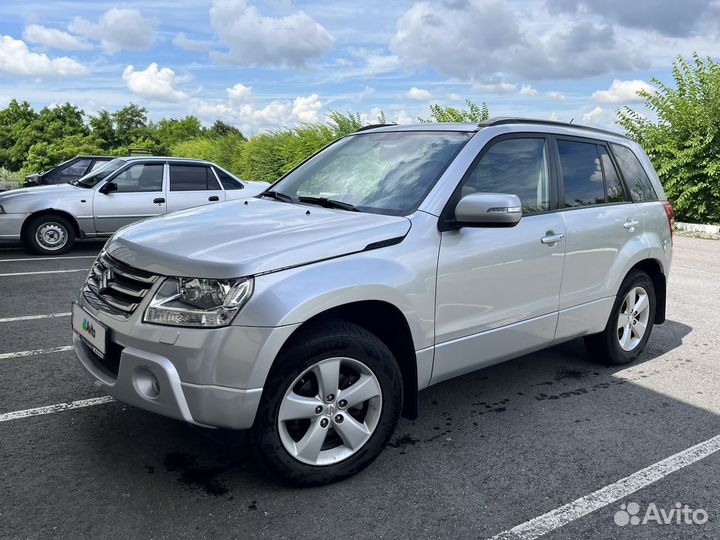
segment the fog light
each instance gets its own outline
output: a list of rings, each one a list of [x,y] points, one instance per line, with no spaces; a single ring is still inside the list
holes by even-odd
[[[139,393],[148,398],[153,399],[157,398],[160,392],[160,384],[158,378],[149,370],[145,368],[138,368],[134,375],[134,380],[135,386]]]

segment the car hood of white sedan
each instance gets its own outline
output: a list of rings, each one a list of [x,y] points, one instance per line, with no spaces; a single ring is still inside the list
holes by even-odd
[[[70,184],[58,184],[60,185],[41,186],[26,188],[16,189],[0,193],[0,204],[7,205],[6,211],[10,212],[9,205],[20,203],[26,204],[27,202],[37,200],[50,201],[67,197],[73,197],[79,194],[92,193],[90,189],[80,188]]]
[[[105,248],[109,255],[131,266],[161,275],[185,277],[232,278],[255,275],[306,264],[362,251],[379,242],[403,238],[410,231],[411,221],[404,217],[331,209],[315,206],[252,198],[245,201],[234,201],[182,211],[130,225],[118,231]]]

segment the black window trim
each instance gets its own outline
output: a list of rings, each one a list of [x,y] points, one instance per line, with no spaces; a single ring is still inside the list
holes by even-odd
[[[201,162],[168,161],[167,160],[168,170],[168,185],[167,189],[168,193],[173,192],[177,193],[188,192],[192,192],[196,193],[204,191],[208,192],[211,191],[218,191],[218,189],[210,189],[208,185],[208,179],[206,175],[206,188],[203,190],[183,190],[173,191],[172,186],[172,176],[171,167],[174,166],[197,167],[203,167],[212,171],[214,166],[209,163]],[[222,184],[213,170],[213,175],[219,187],[219,191],[224,191]]]
[[[438,219],[438,228],[441,232],[457,229],[453,215],[454,210],[461,197],[462,187],[476,166],[493,146],[505,140],[520,139],[545,139],[548,162],[548,183],[550,197],[548,210],[541,211],[528,214],[523,213],[522,220],[530,217],[552,213],[558,210],[559,198],[559,191],[561,184],[558,174],[559,166],[556,146],[554,142],[555,135],[551,133],[539,132],[513,132],[499,135],[492,138],[485,143],[480,151],[467,168],[447,202]]]

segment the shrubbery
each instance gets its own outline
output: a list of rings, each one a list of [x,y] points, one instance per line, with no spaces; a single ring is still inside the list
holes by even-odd
[[[690,61],[681,57],[674,63],[673,78],[674,88],[656,79],[651,79],[656,91],[640,93],[649,109],[657,114],[657,121],[652,121],[628,107],[618,113],[618,122],[627,132],[628,136],[634,139],[644,147],[658,172],[668,197],[674,207],[678,220],[703,223],[720,223],[720,65],[711,60],[694,55]]]

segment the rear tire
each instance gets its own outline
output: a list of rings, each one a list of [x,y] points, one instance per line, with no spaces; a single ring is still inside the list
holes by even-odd
[[[268,377],[251,435],[256,456],[273,473],[291,484],[306,486],[335,482],[355,474],[370,464],[385,447],[394,431],[400,416],[402,400],[402,377],[396,360],[383,342],[363,327],[345,321],[331,321],[308,329],[286,350],[279,355]]]
[[[643,271],[636,270],[628,274],[621,285],[605,329],[602,333],[585,337],[585,344],[590,356],[596,361],[610,365],[622,365],[634,361],[643,351],[650,336],[655,318],[656,302],[655,290],[651,278]]]
[[[75,231],[70,221],[61,216],[55,215],[43,215],[35,218],[29,223],[26,231],[25,240],[31,250],[38,254],[49,255],[57,255],[65,253],[71,249],[75,241]]]

